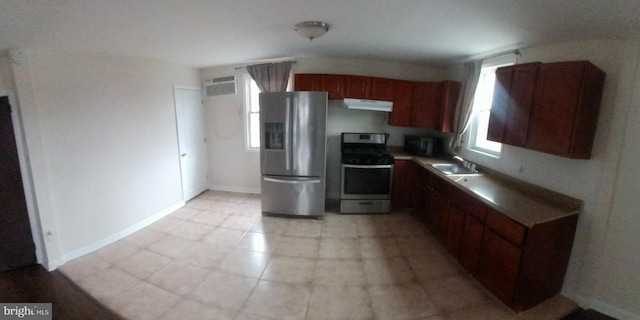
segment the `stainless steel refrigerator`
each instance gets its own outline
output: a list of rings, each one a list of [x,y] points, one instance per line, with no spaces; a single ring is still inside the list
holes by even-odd
[[[280,215],[322,218],[325,211],[326,127],[328,97],[326,92],[286,92],[282,93],[260,93],[261,176],[262,209],[263,215]]]

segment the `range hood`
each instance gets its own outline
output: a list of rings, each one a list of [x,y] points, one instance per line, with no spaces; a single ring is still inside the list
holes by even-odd
[[[393,107],[393,103],[388,101],[383,101],[360,99],[356,99],[344,98],[344,104],[347,109],[363,110],[378,111],[387,112],[391,112]]]

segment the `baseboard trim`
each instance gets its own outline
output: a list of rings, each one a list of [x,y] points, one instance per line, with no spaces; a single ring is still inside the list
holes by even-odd
[[[211,185],[209,187],[210,190],[221,191],[234,192],[243,193],[260,194],[261,192],[262,191],[258,188],[235,187],[233,186],[212,185]]]
[[[142,229],[163,218],[169,214],[185,205],[185,201],[180,201],[127,228],[90,244],[69,252],[62,254],[62,260],[51,261],[45,265],[48,270],[51,271],[67,262],[95,251],[124,238]]]
[[[43,267],[49,271],[53,271],[57,269],[58,267],[62,266],[65,262],[64,260],[60,259],[55,259],[57,260],[47,261],[46,260],[39,264],[43,265]]]
[[[628,311],[612,305],[603,301],[584,297],[585,296],[578,295],[575,300],[584,308],[589,308],[595,310],[608,316],[613,317],[617,319],[634,320],[640,320],[640,315],[632,313]]]

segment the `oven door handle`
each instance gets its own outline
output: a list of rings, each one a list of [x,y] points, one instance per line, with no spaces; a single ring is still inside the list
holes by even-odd
[[[384,165],[356,165],[348,164],[344,164],[342,165],[346,168],[354,168],[373,169],[387,169],[392,168],[393,165],[392,164]]]

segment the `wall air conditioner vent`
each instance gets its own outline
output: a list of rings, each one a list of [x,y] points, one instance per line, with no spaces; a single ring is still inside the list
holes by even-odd
[[[205,80],[205,93],[207,98],[212,99],[219,97],[227,96],[232,95],[236,95],[237,93],[236,81],[235,76],[229,76],[225,77],[221,77]]]

